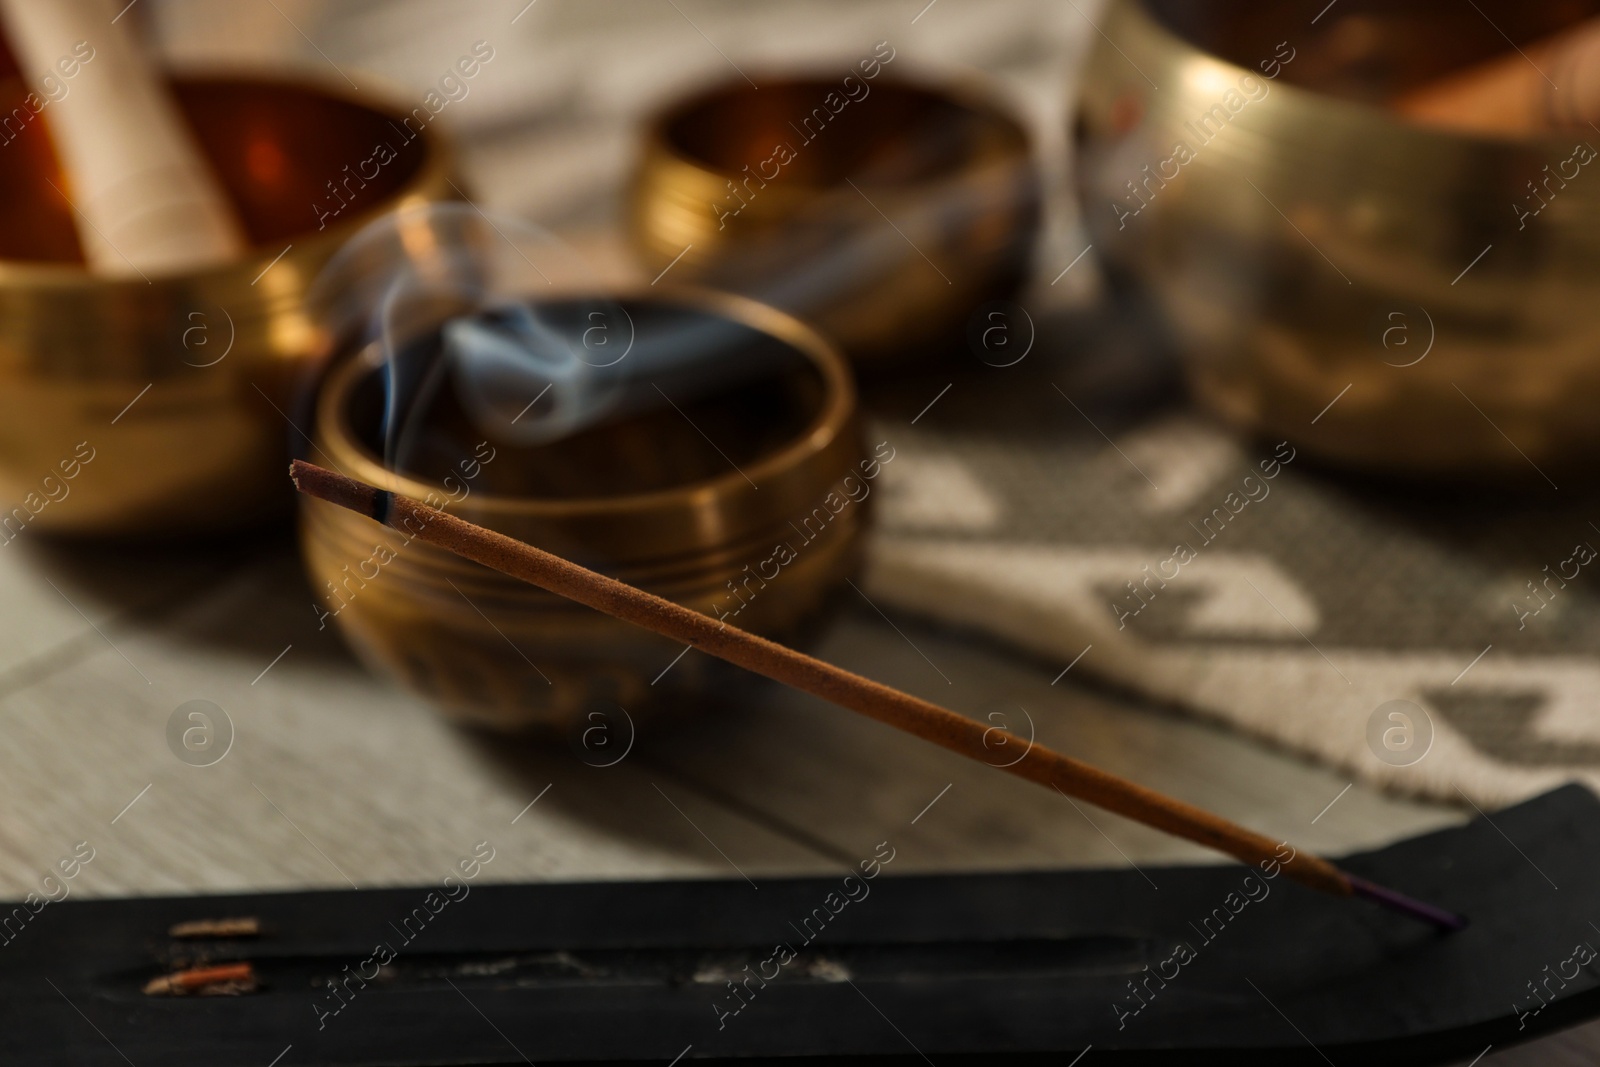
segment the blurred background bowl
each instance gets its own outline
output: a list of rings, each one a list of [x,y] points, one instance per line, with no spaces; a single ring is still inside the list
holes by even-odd
[[[633,245],[649,272],[744,293],[804,317],[840,344],[864,370],[959,345],[973,307],[1013,293],[1025,278],[1039,223],[1039,187],[1028,136],[1018,120],[985,90],[965,82],[921,82],[882,72],[873,80],[847,67],[852,76],[759,76],[759,92],[741,78],[716,85],[667,106],[648,124],[629,194],[629,226]]]
[[[595,426],[546,445],[518,445],[481,429],[462,409],[448,403],[425,416],[462,443],[459,457],[396,473],[383,460],[384,362],[369,348],[334,367],[319,398],[313,457],[355,477],[419,499],[456,498],[449,511],[701,611],[770,637],[796,633],[818,617],[830,596],[858,566],[870,495],[812,526],[806,520],[864,459],[854,388],[844,358],[831,343],[789,315],[735,295],[663,286],[615,298],[640,335],[704,323],[726,340],[730,324],[743,339],[736,356],[773,362],[774,372],[701,397]],[[646,712],[657,695],[695,686],[725,666],[702,655],[683,656],[675,643],[402,535],[339,507],[308,498],[302,502],[301,542],[312,585],[348,642],[369,665],[433,700],[458,719],[497,729],[570,726],[592,710]],[[784,541],[796,551],[770,584],[751,577]]]
[[[406,141],[405,108],[300,81],[230,75],[179,77],[173,83],[178,102],[239,213],[252,247],[246,259],[225,266],[150,278],[108,279],[91,275],[83,264],[63,180],[42,122],[31,122],[0,150],[0,498],[24,502],[1,519],[7,541],[25,526],[73,534],[146,535],[232,528],[289,508],[284,466],[296,431],[295,392],[317,354],[318,337],[304,306],[305,291],[323,263],[365,221],[402,203],[450,197],[451,151],[431,126]],[[72,458],[81,441],[94,455],[59,495],[63,460]],[[0,80],[0,113],[8,114],[27,92],[19,79]],[[370,162],[379,143],[388,143],[396,154],[380,167]]]
[[[1571,179],[1537,217],[1524,220],[1519,209],[1538,206],[1527,185],[1572,156],[1577,141],[1600,146],[1598,135],[1549,134],[1518,140],[1474,136],[1413,126],[1381,108],[1382,101],[1458,67],[1505,52],[1508,37],[1525,44],[1590,13],[1597,5],[1485,3],[1456,10],[1425,3],[1343,2],[1310,24],[1304,6],[1123,0],[1107,9],[1082,76],[1074,131],[1080,204],[1094,247],[1112,274],[1154,295],[1199,400],[1237,426],[1274,439],[1288,438],[1327,460],[1373,470],[1448,477],[1536,479],[1589,463],[1600,445],[1600,302],[1600,170]]]

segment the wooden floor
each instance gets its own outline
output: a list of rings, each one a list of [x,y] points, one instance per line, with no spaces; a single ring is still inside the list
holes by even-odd
[[[810,698],[766,686],[644,732],[628,756],[610,768],[589,767],[563,742],[509,742],[456,729],[417,698],[372,676],[348,655],[332,627],[320,631],[286,528],[241,551],[76,550],[17,541],[0,553],[0,593],[11,606],[0,633],[0,803],[5,811],[0,892],[20,896],[73,841],[90,840],[100,855],[73,887],[85,895],[354,885],[364,887],[429,880],[478,839],[506,843],[492,873],[498,880],[798,874],[849,866],[891,834],[904,858],[897,872],[1213,861],[1206,852],[1109,815],[1080,813],[1054,795]],[[826,658],[978,716],[999,705],[1027,709],[1039,740],[1314,849],[1337,853],[1459,820],[1460,812],[1385,797],[1348,781],[1210,727],[1081,688],[1056,665],[1030,662],[955,634],[928,631],[906,618],[892,625],[860,599],[848,604],[817,648]],[[235,731],[230,751],[212,766],[189,766],[168,747],[168,718],[187,700],[214,701]]]

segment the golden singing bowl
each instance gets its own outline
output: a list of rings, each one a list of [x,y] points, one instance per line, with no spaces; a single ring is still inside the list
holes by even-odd
[[[240,262],[188,272],[127,279],[92,276],[82,263],[66,188],[41,121],[31,121],[6,145],[0,172],[0,505],[0,542],[28,529],[79,534],[141,535],[233,527],[289,507],[284,467],[296,434],[295,386],[317,355],[318,337],[303,304],[308,284],[340,244],[375,215],[410,201],[450,197],[450,151],[438,134],[404,112],[346,92],[301,83],[238,76],[176,78],[177,99],[244,224],[252,250]],[[26,90],[14,80],[0,83],[0,113],[9,114]],[[375,146],[387,143],[395,154],[380,165],[374,159]]]
[[[629,226],[633,244],[649,272],[747,294],[803,317],[841,344],[859,368],[868,369],[960,343],[969,316],[986,301],[1014,293],[1025,277],[1040,218],[1038,180],[1025,130],[1007,110],[976,85],[925,83],[891,75],[878,66],[876,76],[759,77],[759,92],[741,79],[714,86],[669,106],[648,123],[629,196]]]
[[[1467,4],[1458,12],[1418,3],[1339,4],[1311,27],[1303,6],[1123,1],[1108,9],[1083,74],[1075,127],[1078,194],[1095,249],[1114,273],[1145,286],[1163,310],[1198,398],[1234,424],[1274,439],[1287,438],[1330,461],[1402,474],[1530,479],[1588,462],[1600,445],[1600,222],[1600,169],[1555,181],[1542,200],[1527,185],[1571,161],[1577,141],[1600,146],[1594,135],[1552,134],[1512,140],[1422,128],[1381,108],[1382,100],[1508,47],[1496,27],[1521,43],[1545,35],[1594,4],[1486,4],[1488,19]]]
[[[857,566],[877,464],[864,458],[852,378],[839,350],[797,319],[739,296],[664,286],[615,297],[642,335],[662,324],[708,322],[735,329],[739,357],[773,361],[774,373],[690,400],[589,427],[554,443],[522,446],[484,432],[453,403],[427,413],[428,429],[463,442],[423,469],[392,472],[381,458],[385,380],[370,348],[333,368],[317,403],[314,455],[354,477],[415,497],[746,629],[770,636],[791,634],[817,619],[828,598]],[[598,707],[620,731],[615,712],[648,713],[657,695],[694,688],[727,667],[672,642],[398,533],[344,509],[308,498],[302,502],[301,540],[308,573],[328,615],[365,663],[430,698],[457,719],[497,729],[570,726]]]

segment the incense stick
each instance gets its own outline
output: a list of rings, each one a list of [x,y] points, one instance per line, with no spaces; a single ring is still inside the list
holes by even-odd
[[[926,701],[781,645],[421,503],[297,459],[289,472],[299,491],[360,513],[418,539],[612,616],[669,637],[727,661],[989,765],[996,738],[1026,754],[1002,770],[1265,869],[1277,865],[1292,878],[1312,888],[1338,896],[1358,896],[1449,931],[1465,927],[1465,918],[1345,873],[1329,861],[1300,850],[1285,860],[1281,843],[1198,808]]]

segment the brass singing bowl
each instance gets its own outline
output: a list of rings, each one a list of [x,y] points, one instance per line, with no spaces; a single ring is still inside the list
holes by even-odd
[[[1520,43],[1546,35],[1594,4],[1483,4],[1487,13],[1414,3],[1340,3],[1311,27],[1303,6],[1122,0],[1106,11],[1082,77],[1075,122],[1077,192],[1095,250],[1115,275],[1146,287],[1164,313],[1198,398],[1230,422],[1271,438],[1285,438],[1334,463],[1408,475],[1541,481],[1593,459],[1600,436],[1600,171],[1566,182],[1537,216],[1526,220],[1517,208],[1538,205],[1527,187],[1594,135],[1552,134],[1509,140],[1422,128],[1383,109],[1383,99],[1507,48],[1496,27]]]
[[[314,455],[354,477],[418,499],[440,502],[450,512],[768,637],[805,633],[856,566],[872,501],[868,492],[826,521],[807,519],[851,473],[861,482],[864,453],[850,372],[837,348],[793,317],[733,294],[662,286],[616,298],[642,331],[655,308],[738,325],[750,335],[744,358],[775,353],[790,361],[784,373],[708,396],[605,423],[542,446],[517,445],[489,435],[449,469],[393,472],[381,457],[383,380],[370,349],[333,368],[317,403]],[[613,741],[637,718],[661,709],[660,695],[697,689],[728,667],[660,637],[402,535],[340,507],[306,498],[301,505],[301,543],[309,576],[331,622],[372,669],[400,681],[464,722],[499,730],[569,727],[599,713]],[[780,566],[766,563],[782,542],[794,545],[794,558]]]
[[[743,293],[802,316],[840,344],[859,368],[868,370],[960,344],[968,319],[984,302],[1012,294],[1025,278],[1039,222],[1039,184],[1025,128],[978,85],[926,83],[884,72],[846,86],[841,76],[759,76],[759,91],[741,79],[713,86],[669,105],[647,124],[629,193],[628,224],[633,246],[649,272]]]
[[[0,151],[0,422],[0,540],[8,541],[26,529],[74,534],[147,535],[231,528],[289,508],[283,465],[296,438],[295,386],[317,355],[318,335],[303,298],[320,267],[348,237],[378,214],[411,201],[452,197],[450,149],[430,125],[409,142],[396,130],[409,113],[351,93],[306,83],[238,76],[175,78],[176,98],[244,224],[251,250],[240,262],[188,272],[125,279],[93,276],[83,263],[60,171],[41,121],[33,120]],[[8,115],[27,90],[16,80],[0,81],[0,113]],[[397,155],[381,166],[366,166],[379,142],[389,142]],[[346,191],[335,200],[328,182]],[[93,452],[86,465],[73,458]]]

